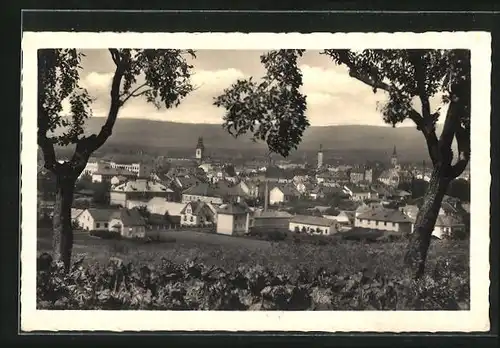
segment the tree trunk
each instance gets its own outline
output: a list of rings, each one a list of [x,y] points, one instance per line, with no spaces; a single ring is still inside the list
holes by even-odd
[[[73,199],[74,188],[76,180],[71,177],[64,176],[59,174],[57,178],[57,185],[56,200],[53,215],[53,245],[54,259],[62,261],[67,272],[70,269],[73,240],[73,236],[71,216],[71,210]]]
[[[440,210],[442,201],[447,190],[450,180],[445,174],[444,170],[437,166],[434,170],[427,190],[423,198],[423,204],[417,216],[413,232],[410,238],[409,247],[405,258],[405,262],[410,269],[414,272],[416,278],[420,278],[424,273],[427,254],[435,224]]]

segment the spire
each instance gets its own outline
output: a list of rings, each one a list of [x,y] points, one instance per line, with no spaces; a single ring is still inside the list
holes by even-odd
[[[320,144],[319,149],[320,153],[321,152],[323,147],[322,144]]]
[[[395,144],[394,146],[393,152],[392,156],[397,156],[396,148]]]
[[[198,139],[197,148],[203,149],[204,148],[203,139],[204,138],[200,137]]]

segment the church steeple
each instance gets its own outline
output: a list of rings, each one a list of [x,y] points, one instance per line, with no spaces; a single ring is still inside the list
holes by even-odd
[[[198,161],[202,161],[204,156],[204,152],[205,148],[203,142],[203,138],[201,137],[198,138],[198,143],[197,143],[195,156]]]
[[[394,146],[393,151],[393,153],[391,157],[391,164],[393,167],[397,167],[398,165],[398,159],[397,155],[396,146]]]

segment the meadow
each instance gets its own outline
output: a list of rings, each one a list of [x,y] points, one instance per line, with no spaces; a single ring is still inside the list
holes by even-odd
[[[39,256],[38,289],[37,299],[40,308],[104,309],[147,309],[222,310],[227,309],[254,310],[406,310],[415,309],[456,310],[469,308],[469,243],[454,241],[433,241],[429,252],[426,275],[421,280],[413,280],[403,263],[406,242],[367,242],[336,239],[325,245],[297,242],[257,240],[184,231],[177,233],[173,232],[160,243],[147,243],[119,240],[103,240],[82,235],[75,236],[73,271],[65,275],[60,264]],[[39,254],[48,251],[50,245],[45,238],[39,238]]]

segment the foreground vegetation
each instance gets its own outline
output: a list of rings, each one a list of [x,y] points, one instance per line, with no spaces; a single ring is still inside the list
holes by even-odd
[[[413,280],[402,263],[405,244],[391,242],[369,243],[340,241],[335,245],[319,245],[261,241],[252,248],[178,242],[144,245],[111,241],[106,245],[78,248],[75,257],[71,271],[66,274],[62,263],[52,261],[46,253],[39,256],[37,278],[37,301],[39,309],[127,309],[172,310],[407,310],[452,310],[469,308],[469,286],[468,247],[466,243],[433,241],[430,251],[426,276],[417,281]]]

